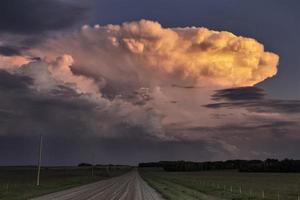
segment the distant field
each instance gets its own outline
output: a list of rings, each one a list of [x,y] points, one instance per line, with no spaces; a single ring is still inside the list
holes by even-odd
[[[111,177],[120,175],[130,170],[130,169],[125,167],[119,168],[115,168],[113,167],[109,169],[102,167],[94,167],[94,176],[92,176],[92,171],[90,167],[85,167],[81,168],[77,167],[60,167],[42,168],[41,173],[41,184],[39,187],[35,186],[36,180],[36,168],[32,167],[0,167],[0,200],[22,200],[34,197],[53,192],[70,188],[76,186],[93,182],[98,180],[105,179]]]
[[[300,200],[300,196],[298,197],[300,193],[300,174],[294,173],[240,173],[236,171],[227,170],[223,171],[188,172],[166,172],[162,170],[153,170],[139,169],[143,177],[149,184],[160,192],[166,199],[175,200],[189,200],[200,199],[204,200],[213,199],[254,200]],[[208,196],[203,196],[204,193]]]

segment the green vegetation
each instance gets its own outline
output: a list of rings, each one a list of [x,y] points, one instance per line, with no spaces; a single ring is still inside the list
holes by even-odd
[[[101,167],[94,167],[92,176],[92,167],[46,167],[42,168],[41,173],[41,181],[40,186],[36,186],[36,167],[0,167],[0,200],[21,200],[30,198],[62,190],[81,185],[93,182],[111,177],[120,175],[126,172],[131,169],[128,167],[115,167],[111,166],[109,169],[103,166]]]
[[[172,200],[192,200],[196,199],[203,200],[212,199],[249,200],[299,200],[298,194],[300,194],[300,174],[290,173],[242,173],[233,170],[213,171],[191,172],[166,172],[162,170],[148,169],[139,169],[144,179],[167,199]]]

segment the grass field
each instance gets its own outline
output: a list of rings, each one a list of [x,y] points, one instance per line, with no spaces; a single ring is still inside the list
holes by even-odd
[[[84,168],[72,167],[56,167],[42,168],[41,173],[41,182],[39,187],[35,186],[36,180],[36,168],[32,167],[0,167],[0,200],[24,200],[30,198],[57,191],[66,189],[84,184],[93,182],[99,180],[105,179],[111,177],[120,175],[131,169],[123,167],[121,168],[112,168],[108,170],[105,168],[95,167],[92,177],[92,170],[88,167]]]
[[[236,171],[217,171],[195,172],[166,172],[162,170],[149,170],[141,169],[140,171],[143,177],[149,184],[160,192],[166,199],[173,200],[185,200],[203,199],[201,200],[212,199],[251,200],[300,200],[300,174],[288,173],[240,173]]]

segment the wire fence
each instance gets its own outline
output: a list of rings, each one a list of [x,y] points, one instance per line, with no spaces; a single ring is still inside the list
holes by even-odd
[[[247,187],[246,185],[231,185],[222,183],[218,183],[210,181],[199,181],[200,185],[199,190],[208,191],[213,192],[213,191],[217,192],[222,196],[228,197],[231,196],[240,197],[240,199],[244,199],[263,200],[300,200],[300,191],[296,191],[296,190],[292,192],[290,191],[278,191],[263,189],[259,190]]]

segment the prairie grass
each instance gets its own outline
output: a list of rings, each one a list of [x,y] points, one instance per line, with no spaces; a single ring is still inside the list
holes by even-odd
[[[244,200],[299,200],[300,188],[300,174],[294,173],[241,173],[232,170],[216,171],[190,172],[166,172],[162,170],[142,170],[140,171],[144,179],[167,198],[171,200],[175,200],[179,199],[180,195],[185,195],[185,198],[181,198],[182,200],[191,198],[196,199],[205,199],[206,197],[201,196],[199,193],[215,197],[221,199]],[[171,194],[173,190],[176,191],[174,196]],[[187,188],[184,190],[180,189],[180,187]]]
[[[124,168],[112,169],[108,171],[107,168],[95,167],[94,170],[94,174],[92,177],[92,171],[90,167],[46,167],[42,168],[41,173],[40,186],[36,186],[36,167],[0,167],[0,200],[23,200],[62,190],[105,179],[115,176],[121,175],[129,170],[128,168]]]

